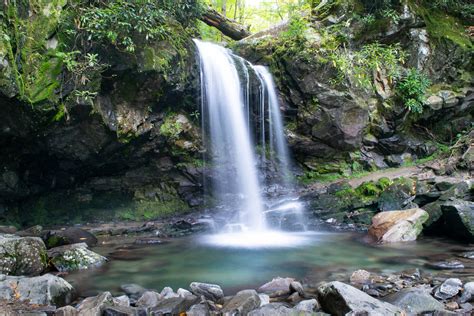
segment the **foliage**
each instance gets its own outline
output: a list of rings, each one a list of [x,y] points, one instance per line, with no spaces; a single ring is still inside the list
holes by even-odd
[[[358,86],[366,88],[372,87],[373,75],[374,71],[383,71],[389,80],[392,80],[399,76],[401,69],[401,64],[404,63],[406,54],[402,49],[399,43],[391,45],[384,45],[376,42],[363,46],[360,50],[350,53],[345,49],[336,50],[328,56],[339,73],[338,77],[338,81],[355,79],[354,83]]]
[[[403,101],[410,112],[417,113],[419,114],[423,112],[423,107],[425,99],[425,93],[428,88],[431,84],[429,78],[424,74],[420,72],[416,69],[412,68],[407,73],[405,77],[401,79],[397,86],[397,89]]]
[[[170,140],[174,140],[178,139],[182,131],[182,126],[180,122],[176,120],[176,115],[172,114],[169,114],[165,119],[163,123],[160,127],[160,134],[164,136],[169,138]]]
[[[200,14],[202,9],[198,2],[189,0],[173,1],[166,0],[162,1],[144,0],[115,0],[102,5],[95,5],[88,7],[80,8],[80,29],[84,29],[88,35],[88,39],[106,43],[110,43],[128,52],[134,52],[138,43],[134,38],[140,35],[145,41],[159,39],[159,40],[168,39],[172,36],[167,23],[171,16],[184,23],[188,23]]]

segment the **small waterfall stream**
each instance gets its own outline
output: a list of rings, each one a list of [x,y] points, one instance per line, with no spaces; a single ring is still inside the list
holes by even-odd
[[[269,161],[276,166],[278,176],[273,178],[280,185],[290,187],[290,160],[275,85],[269,71],[264,66],[255,66],[223,47],[212,43],[194,40],[198,50],[200,64],[202,125],[206,148],[211,152],[207,154],[207,162],[215,173],[212,178],[211,191],[219,203],[238,208],[238,218],[231,219],[224,230],[231,233],[238,231],[245,232],[245,237],[251,236],[253,243],[256,238],[266,238],[261,235],[252,235],[252,233],[263,234],[271,233],[275,235],[277,227],[269,224],[266,219],[267,213],[272,211],[265,208],[265,201],[262,195],[262,184],[259,180],[256,146],[260,146],[263,164]],[[301,205],[292,201],[288,207],[277,206],[276,211],[289,210],[301,212]],[[272,235],[271,239],[276,242],[281,241],[281,236]],[[251,91],[257,85],[256,91]]]

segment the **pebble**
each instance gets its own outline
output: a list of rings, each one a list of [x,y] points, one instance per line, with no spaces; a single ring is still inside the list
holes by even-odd
[[[370,272],[369,272],[365,270],[358,270],[353,272],[350,278],[350,283],[355,284],[362,284],[369,283],[370,279]]]
[[[434,295],[436,298],[444,300],[449,299],[457,295],[462,289],[462,282],[460,279],[454,278],[450,278],[446,280],[436,289]]]

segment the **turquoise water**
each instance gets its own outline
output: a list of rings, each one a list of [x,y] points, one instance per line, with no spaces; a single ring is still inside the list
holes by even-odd
[[[119,294],[119,285],[126,283],[136,283],[148,288],[160,290],[166,286],[171,286],[175,290],[180,287],[186,288],[194,281],[220,284],[228,295],[245,288],[255,288],[277,276],[292,277],[309,282],[340,278],[358,269],[364,269],[375,272],[383,272],[400,271],[407,268],[424,268],[424,263],[451,258],[456,258],[456,254],[471,248],[440,239],[423,239],[416,242],[392,245],[369,245],[364,242],[362,235],[349,233],[323,233],[305,235],[307,242],[295,247],[273,248],[233,248],[213,246],[202,242],[203,238],[198,236],[168,240],[164,244],[150,245],[139,245],[133,244],[134,239],[120,239],[114,238],[103,240],[102,245],[93,249],[110,258],[110,262],[101,268],[77,272],[65,277],[84,295],[90,295],[105,289]],[[472,270],[466,269],[463,273],[470,276]]]

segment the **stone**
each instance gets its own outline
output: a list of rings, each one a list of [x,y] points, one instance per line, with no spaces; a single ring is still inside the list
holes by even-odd
[[[445,305],[448,310],[452,310],[453,311],[459,309],[459,306],[457,302],[453,301],[446,303],[446,305]]]
[[[101,316],[147,316],[148,314],[146,309],[144,308],[135,307],[115,306],[108,306],[106,307],[105,307]]]
[[[466,252],[461,254],[460,256],[468,259],[474,259],[474,251],[469,251],[471,252]]]
[[[284,278],[278,277],[273,279],[271,279],[273,280],[267,283],[266,283],[258,288],[258,292],[261,293],[269,294],[271,296],[269,297],[276,296],[284,295],[286,294],[290,294],[290,284],[295,281],[293,278]]]
[[[0,297],[7,300],[11,300],[18,296],[22,300],[28,300],[30,304],[63,306],[71,303],[74,297],[74,289],[68,282],[61,278],[50,274],[45,274],[45,275],[34,277],[23,277],[7,276],[0,281]]]
[[[372,218],[372,224],[369,229],[369,235],[377,241],[382,243],[403,242],[416,240],[418,235],[420,234],[423,228],[423,223],[427,221],[429,216],[427,212],[418,208],[400,211],[391,211],[379,213]]]
[[[97,245],[97,238],[92,234],[80,228],[74,227],[69,227],[69,228],[62,230],[51,231],[46,238],[45,242],[49,248],[54,247],[70,244],[85,243],[90,247]]]
[[[190,289],[193,294],[199,296],[203,295],[206,298],[210,300],[215,302],[224,297],[224,295],[223,291],[219,285],[203,283],[196,282],[192,282],[190,285]]]
[[[394,181],[390,186],[381,193],[378,199],[378,206],[381,211],[389,211],[407,209],[410,204],[411,200],[415,197],[416,191],[415,189],[416,187],[415,181],[407,178],[399,178]]]
[[[453,199],[448,203],[441,205],[442,213],[445,220],[445,225],[452,231],[452,235],[460,239],[466,239],[474,241],[474,202],[470,201],[466,201],[458,199]]]
[[[304,289],[301,283],[296,281],[294,281],[290,283],[290,287],[289,287],[291,292],[297,292],[301,297],[305,297],[305,294]]]
[[[356,270],[351,274],[350,281],[351,284],[365,284],[370,282],[370,272],[369,272],[365,270]]]
[[[87,243],[80,243],[74,244],[61,246],[53,248],[47,251],[49,259],[52,264],[58,271],[63,272],[68,272],[76,270],[88,269],[94,267],[98,267],[102,265],[107,262],[106,258],[88,249]]]
[[[118,305],[116,306],[120,306],[129,307],[130,305],[130,298],[128,296],[124,295],[121,296],[115,297],[114,298],[114,304]]]
[[[180,297],[184,297],[194,295],[191,292],[185,289],[179,288],[176,293]]]
[[[464,285],[462,295],[460,299],[460,302],[463,303],[470,302],[474,302],[474,282],[469,282]]]
[[[202,304],[197,304],[192,306],[186,313],[187,316],[210,316],[210,314],[209,307],[206,305],[208,304],[200,303]]]
[[[124,284],[120,286],[120,287],[123,292],[132,299],[136,300],[139,299],[146,290],[146,289],[136,284]]]
[[[102,316],[103,312],[108,307],[114,306],[113,297],[110,292],[104,292],[94,297],[89,297],[85,299],[81,302],[77,308],[79,312],[79,316]]]
[[[55,311],[55,316],[78,316],[78,312],[74,307],[70,306],[67,306],[59,308]]]
[[[12,226],[6,226],[0,225],[0,234],[15,234],[17,231],[16,227]]]
[[[394,305],[399,307],[404,310],[411,315],[426,314],[424,313],[435,311],[444,311],[444,305],[435,299],[430,295],[430,288],[405,288],[396,293],[386,296],[384,300]]]
[[[160,293],[163,299],[171,298],[175,297],[179,297],[179,295],[175,293],[174,293],[173,289],[169,287],[165,287]]]
[[[315,299],[311,299],[307,300],[304,300],[300,302],[296,305],[294,309],[295,309],[302,312],[311,313],[319,309],[320,307],[318,301]]]
[[[222,312],[226,315],[247,315],[251,311],[259,307],[261,303],[259,296],[255,290],[244,290],[239,292],[228,301],[223,307]]]
[[[425,102],[431,109],[435,111],[439,110],[443,107],[444,99],[437,95],[432,95],[428,97]]]
[[[295,316],[300,315],[299,311],[295,311],[290,308],[286,305],[282,303],[270,303],[248,313],[248,316]]]
[[[324,311],[337,316],[349,313],[359,314],[360,313],[365,313],[369,315],[391,315],[402,314],[403,310],[398,307],[388,303],[380,301],[351,286],[338,281],[322,284],[317,290],[318,296],[318,301]]]
[[[154,307],[150,311],[150,315],[154,316],[161,315],[165,314],[178,315],[187,311],[190,307],[199,302],[199,298],[195,296],[189,296],[184,298],[182,297],[176,297],[162,300]]]
[[[461,280],[456,278],[450,278],[446,280],[438,287],[437,287],[434,293],[434,296],[439,299],[446,300],[451,298],[457,295],[462,289],[462,285],[463,285]]]
[[[136,301],[136,306],[141,307],[154,307],[158,305],[158,304],[163,298],[160,293],[159,293],[152,291],[145,291],[140,298]]]
[[[41,237],[43,231],[43,227],[39,225],[36,225],[20,231],[19,231],[15,233],[17,236],[24,237]]]
[[[270,299],[269,295],[265,294],[258,294],[260,299],[260,306],[262,306],[270,303]]]
[[[460,269],[464,269],[465,267],[463,263],[459,261],[455,260],[449,260],[447,261],[442,261],[431,263],[426,263],[425,265],[433,269],[442,270]]]
[[[40,274],[47,268],[47,261],[46,248],[44,243],[39,237],[20,237],[13,235],[4,234],[0,236],[0,273],[10,275],[35,276]]]

